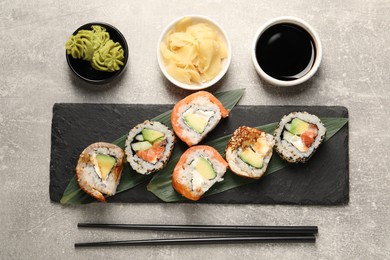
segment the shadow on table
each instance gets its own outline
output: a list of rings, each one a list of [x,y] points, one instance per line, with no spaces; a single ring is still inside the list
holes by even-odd
[[[179,100],[190,94],[194,93],[195,92],[199,90],[189,90],[183,89],[173,84],[160,73],[160,79],[162,83],[170,94],[170,95],[175,97],[175,99]],[[204,90],[212,93],[225,91],[221,88],[228,82],[229,76],[229,71],[228,71],[223,78],[214,85],[208,88],[204,89]]]
[[[264,90],[269,94],[274,95],[276,95],[280,97],[290,97],[296,95],[298,95],[305,91],[307,91],[312,88],[317,88],[319,84],[317,84],[321,78],[322,71],[321,66],[319,69],[313,77],[307,81],[301,84],[295,86],[287,87],[281,87],[272,85],[262,79],[257,74],[259,85],[263,86]]]
[[[78,77],[70,70],[69,69],[68,74],[70,79],[73,87],[74,87],[82,91],[87,91],[89,94],[91,91],[99,93],[102,93],[115,88],[124,80],[125,75],[122,75],[116,78],[112,81],[108,83],[104,84],[95,84],[89,83],[83,80]]]

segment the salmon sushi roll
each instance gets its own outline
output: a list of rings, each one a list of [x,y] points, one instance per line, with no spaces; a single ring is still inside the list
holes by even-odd
[[[177,103],[172,110],[171,119],[172,126],[175,133],[179,138],[189,146],[195,145],[201,142],[207,135],[211,131],[215,128],[221,119],[228,117],[229,111],[225,109],[219,100],[214,96],[208,92],[204,91],[199,91],[188,96]]]
[[[195,201],[199,200],[203,194],[213,186],[217,182],[223,181],[223,175],[225,174],[228,164],[218,152],[212,147],[204,145],[198,145],[190,148],[185,151],[180,158],[174,169],[172,177],[172,183],[175,190],[188,199]]]
[[[124,166],[124,153],[122,149],[114,144],[102,142],[98,142],[90,145],[81,152],[76,169],[76,175],[79,186],[83,190],[88,194],[100,201],[104,202],[106,201],[104,195],[112,196],[116,193],[116,189],[119,183],[121,177],[121,173]]]
[[[326,133],[326,128],[317,116],[304,112],[292,112],[282,118],[274,133],[276,143],[275,145],[275,149],[282,158],[287,161],[293,163],[303,163],[309,160],[322,142]]]
[[[229,141],[225,152],[227,161],[232,172],[242,177],[257,179],[263,176],[267,168],[269,162],[272,156],[274,141],[273,135],[267,133],[259,130],[258,129],[245,126],[242,126],[235,130],[230,140]]]
[[[125,143],[125,151],[127,158],[127,160],[132,168],[138,173],[146,175],[161,170],[166,164],[172,152],[175,141],[175,137],[172,131],[168,127],[161,123],[156,121],[148,121],[148,120],[132,128],[128,135],[128,137]]]

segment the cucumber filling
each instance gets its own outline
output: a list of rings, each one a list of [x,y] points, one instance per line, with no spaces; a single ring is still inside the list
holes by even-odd
[[[151,129],[146,128],[142,130],[141,134],[139,134],[135,136],[135,140],[138,141],[131,144],[131,148],[136,152],[143,151],[150,149],[155,143],[163,141],[165,138],[165,134],[159,131],[158,131]]]
[[[152,147],[152,144],[150,142],[146,141],[142,141],[140,142],[132,143],[131,146],[132,148],[135,152],[142,151],[146,150]]]
[[[302,141],[302,139],[298,136],[293,134],[288,131],[284,131],[283,134],[283,139],[289,142],[290,143],[296,148],[300,151],[303,152],[307,151],[308,149]]]

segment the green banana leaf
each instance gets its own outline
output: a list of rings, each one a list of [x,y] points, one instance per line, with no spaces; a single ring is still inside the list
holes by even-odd
[[[61,204],[83,204],[92,202],[96,200],[81,190],[76,179],[75,175],[70,181],[60,201]],[[126,163],[122,173],[120,184],[118,185],[116,193],[119,193],[132,188],[146,181],[150,180],[152,176],[142,175],[137,173]],[[218,98],[225,108],[230,110],[236,105],[243,95],[246,89],[238,89],[234,90],[216,93],[214,95]],[[170,110],[150,120],[161,122],[170,128],[171,128],[170,115],[171,117],[171,110]],[[113,143],[124,149],[124,145],[127,138],[127,134],[117,139]],[[177,150],[176,154],[179,152]]]
[[[187,200],[172,188],[172,172],[180,157],[180,155],[185,151],[175,150],[172,156],[172,158],[165,168],[156,174],[149,183],[147,189],[154,194],[160,199],[165,202],[177,202]],[[256,181],[255,179],[242,178],[234,174],[228,169],[224,176],[224,181],[216,183],[204,196],[204,197],[212,195]],[[327,129],[327,132],[324,141],[325,142],[331,138],[335,134],[347,123],[348,119],[346,118],[321,118],[321,120]],[[273,156],[269,164],[265,175],[271,174],[289,165],[278,156]],[[225,147],[232,135],[228,135],[214,140],[204,144],[214,147],[220,154],[224,154]],[[272,134],[278,123],[272,123],[266,125],[255,127],[261,130]]]

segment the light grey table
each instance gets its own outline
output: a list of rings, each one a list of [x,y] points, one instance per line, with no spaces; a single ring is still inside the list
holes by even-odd
[[[0,176],[2,183],[0,190],[0,259],[95,259],[99,258],[128,259],[390,259],[389,174],[390,116],[390,46],[390,2],[377,0],[365,1],[279,1],[155,1],[151,0],[137,1],[37,1],[5,0],[0,2]],[[94,204],[77,207],[60,205],[49,201],[49,171],[52,107],[55,102],[79,102],[172,104],[190,93],[170,85],[160,73],[155,56],[157,40],[163,27],[177,17],[191,13],[205,15],[215,19],[226,29],[232,44],[233,58],[230,70],[222,82],[212,89],[222,91],[245,87],[247,92],[239,104],[246,105],[345,105],[350,111],[350,200],[349,205],[333,207],[313,206],[216,205],[148,204]],[[75,250],[72,243],[86,240],[171,237],[171,235],[154,233],[77,230],[76,224],[81,221],[198,224],[297,225],[318,225],[320,230],[316,244],[262,244],[203,246],[182,246],[96,249],[88,250]],[[253,37],[259,26],[268,20],[281,15],[292,15],[304,19],[317,29],[323,44],[324,54],[321,69],[310,82],[292,90],[276,89],[261,82],[252,66],[249,51]],[[130,50],[128,68],[120,80],[106,88],[91,87],[74,77],[66,64],[64,45],[69,35],[81,25],[93,21],[107,22],[119,28],[127,39]]]

